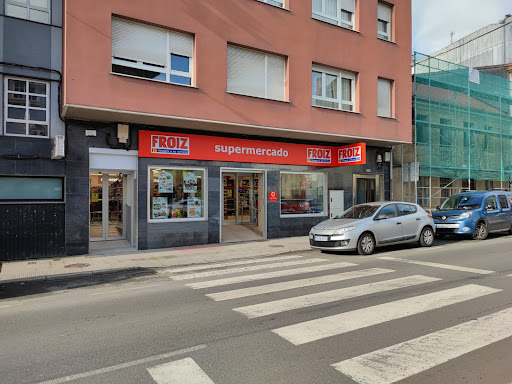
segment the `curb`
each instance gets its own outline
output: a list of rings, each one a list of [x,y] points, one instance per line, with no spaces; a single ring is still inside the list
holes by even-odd
[[[88,276],[108,274],[141,269],[147,269],[142,267],[132,266],[134,267],[130,267],[109,269],[81,272],[77,272],[66,274],[39,276],[23,278],[4,280],[0,280],[0,285],[5,284],[28,282],[44,281],[63,280],[69,278],[81,277]]]

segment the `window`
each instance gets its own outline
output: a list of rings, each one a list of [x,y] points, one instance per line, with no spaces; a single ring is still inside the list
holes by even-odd
[[[449,128],[440,127],[440,146],[447,147],[451,146],[452,138],[452,130]],[[452,123],[450,119],[440,118],[440,124],[442,125],[451,126]]]
[[[312,0],[312,12],[313,18],[349,29],[355,29],[355,24],[354,16],[355,14],[355,0]]]
[[[505,210],[510,208],[508,201],[505,195],[498,195],[499,202],[501,207],[501,209]]]
[[[63,178],[53,177],[0,177],[0,201],[64,201],[64,197]]]
[[[194,39],[191,35],[159,28],[118,18],[112,18],[112,72],[132,76],[183,85],[193,85],[193,61]]]
[[[377,217],[384,214],[386,219],[397,217],[397,214],[396,209],[394,204],[390,204],[386,205],[378,212]]]
[[[267,4],[282,8],[284,8],[285,4],[284,3],[285,0],[259,0],[260,2],[267,3]]]
[[[408,204],[404,204],[398,203],[400,204],[397,204],[400,214],[401,215],[409,215],[417,212],[417,210],[416,206]]]
[[[448,198],[452,193],[451,194],[451,189],[452,179],[448,178],[440,178],[440,187],[442,188],[441,193],[441,197],[446,198]]]
[[[149,202],[148,213],[149,221],[154,222],[167,220],[178,221],[194,219],[204,220],[206,218],[205,169],[186,169],[162,167],[158,168],[154,167],[150,167],[148,172],[149,182],[148,194],[149,196]]]
[[[392,113],[392,81],[387,79],[379,78],[378,81],[378,116],[385,117],[391,117]]]
[[[285,57],[261,52],[232,45],[228,45],[227,50],[227,91],[232,93],[283,101],[285,100]]]
[[[465,148],[469,148],[470,146],[469,134],[466,130],[463,134],[463,145]],[[474,123],[472,123],[464,122],[463,125],[465,129],[469,128],[472,130],[474,127]]]
[[[495,196],[488,196],[485,200],[485,208],[488,210],[497,210],[498,208],[497,201]]]
[[[470,179],[468,182],[468,179],[462,179],[462,190],[476,190],[476,182],[474,179]]]
[[[378,38],[389,41],[391,41],[391,26],[392,8],[389,6],[379,2],[378,5]]]
[[[484,149],[488,151],[490,151],[491,145],[491,134],[490,136],[487,132],[485,135],[484,133]],[[484,128],[485,131],[489,132],[493,130],[493,127],[488,125],[485,125]]]
[[[317,106],[350,111],[355,111],[355,87],[356,75],[354,73],[313,65],[312,76],[312,105]]]
[[[5,15],[37,22],[48,24],[50,23],[50,0],[5,0]]]
[[[5,80],[5,108],[4,112],[5,120],[5,135],[11,135],[45,137],[49,137],[49,84],[44,82],[7,77]]]
[[[281,215],[295,216],[299,214],[305,214],[309,215],[313,214],[324,215],[325,198],[324,194],[325,188],[325,178],[324,174],[312,173],[281,173]]]

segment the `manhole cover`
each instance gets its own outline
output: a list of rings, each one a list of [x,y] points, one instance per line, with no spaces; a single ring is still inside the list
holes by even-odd
[[[65,265],[65,268],[84,268],[90,266],[90,264],[84,263],[77,263],[73,264]]]
[[[271,245],[268,247],[280,248],[284,247],[284,245]]]

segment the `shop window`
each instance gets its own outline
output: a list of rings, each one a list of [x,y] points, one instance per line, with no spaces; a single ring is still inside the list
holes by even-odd
[[[228,45],[227,52],[227,91],[232,93],[263,98],[284,101],[285,99],[285,71],[286,57],[265,53],[232,45]]]
[[[314,65],[313,64],[312,75],[312,105],[316,106],[349,111],[355,111],[355,87],[356,75],[355,73]]]
[[[325,175],[316,173],[281,173],[281,215],[291,216],[295,216],[300,214],[309,215],[315,214],[320,215],[325,215],[324,211],[325,203]]]
[[[148,172],[149,176],[149,187],[148,191],[149,199],[149,212],[148,217],[151,222],[170,220],[175,221],[198,219],[202,220],[206,218],[206,200],[205,169],[182,169],[162,167],[159,168],[151,167]]]
[[[5,15],[8,16],[24,19],[41,23],[50,24],[50,0],[5,0]]]
[[[55,202],[60,202],[64,201],[63,182],[63,178],[55,177],[25,177],[7,176],[5,177],[0,177],[0,201],[6,202],[23,201],[31,201],[46,202],[50,201]]]
[[[343,27],[349,29],[354,29],[355,19],[354,21],[355,11],[355,0],[312,0],[312,17],[318,20]]]
[[[5,118],[4,131],[6,135],[28,136],[35,137],[49,137],[49,84],[44,82],[36,81],[25,79],[5,77],[5,106],[4,114]]]
[[[193,85],[193,61],[194,37],[187,34],[168,30],[114,17],[112,21],[112,72],[131,76],[184,85]]]

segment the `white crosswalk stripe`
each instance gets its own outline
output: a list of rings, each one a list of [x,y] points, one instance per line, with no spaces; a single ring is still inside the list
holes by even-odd
[[[313,258],[311,259],[301,260],[284,262],[244,267],[233,268],[221,270],[215,270],[181,275],[173,276],[169,277],[173,280],[183,280],[200,278],[214,276],[244,272],[249,272],[259,270],[278,268],[324,262],[328,260],[317,258]]]
[[[188,266],[184,267],[179,267],[167,270],[168,273],[178,273],[210,269],[226,267],[231,266],[253,264],[264,262],[272,262],[276,261],[296,259],[303,258],[303,256],[295,255],[290,255],[286,256],[268,257],[262,258],[252,259],[218,263],[209,263],[205,264]]]
[[[357,264],[343,262],[335,263],[325,264],[309,267],[298,268],[294,269],[270,272],[248,275],[239,276],[228,278],[186,284],[186,286],[195,289],[200,289],[233,284],[237,283],[261,280],[295,275],[329,270],[348,267],[357,266]]]
[[[259,286],[233,290],[209,294],[205,295],[216,301],[228,300],[263,294],[294,289],[330,283],[359,278],[366,277],[395,272],[394,270],[377,268],[364,269],[366,270],[353,271],[304,279],[290,281]]]
[[[458,325],[386,348],[334,364],[332,366],[355,381],[362,384],[389,384],[409,377],[473,351],[512,336],[512,307],[504,310]]]
[[[232,309],[235,311],[243,314],[249,318],[254,318],[268,315],[332,302],[360,296],[418,285],[440,280],[442,279],[418,275],[416,276],[404,277],[395,279],[345,288],[306,295],[264,303]]]
[[[197,364],[192,358],[186,358],[181,360],[171,362],[147,369],[154,381],[158,384],[215,384],[202,369]]]
[[[432,267],[437,268],[460,271],[478,274],[492,274],[496,271],[485,270],[458,266],[436,263],[419,261],[392,257],[380,257],[381,260],[394,261],[413,264]]]
[[[501,290],[471,284],[455,288],[409,298],[331,316],[283,327],[272,331],[295,345],[299,345],[363,328],[393,320],[448,306],[501,291]]]

